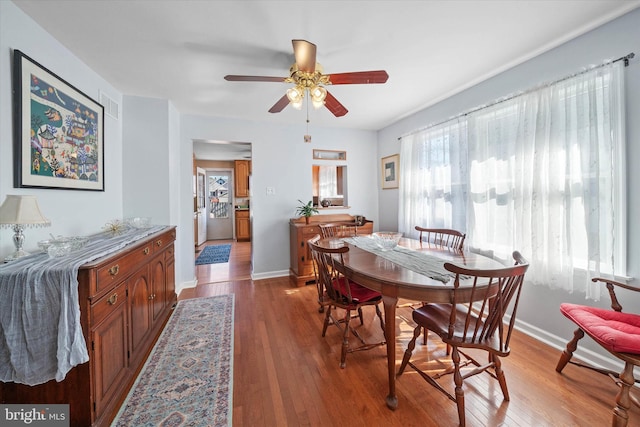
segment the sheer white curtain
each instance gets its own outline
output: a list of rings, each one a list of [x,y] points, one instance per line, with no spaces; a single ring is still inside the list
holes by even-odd
[[[400,169],[402,176],[400,180],[399,219],[399,230],[407,236],[417,236],[414,226],[452,228],[464,231],[466,227],[465,221],[466,203],[467,138],[466,123],[453,120],[423,132],[417,133],[402,139],[400,158]]]
[[[588,279],[596,274],[626,274],[626,229],[624,176],[624,110],[622,64],[606,65],[466,115],[466,127],[459,123],[455,127],[445,124],[442,129],[429,129],[402,140],[400,195],[400,231],[410,231],[418,218],[426,221],[426,225],[449,226],[466,231],[469,246],[493,251],[495,255],[507,259],[513,249],[519,249],[531,263],[528,277],[532,282],[570,291],[585,291],[587,297],[598,299],[599,292]],[[452,179],[451,191],[446,184],[434,186],[432,177],[438,174],[442,164],[430,158],[439,151],[438,140],[448,140],[436,130],[463,142],[457,151],[448,146],[447,152],[462,155],[457,163],[449,161],[450,167],[459,170],[461,189],[457,190]],[[424,197],[436,188],[465,198],[466,203],[440,203],[437,197]],[[457,223],[458,206],[462,206],[466,215],[464,228]],[[459,133],[466,130],[466,138]],[[420,171],[420,165],[428,171]]]
[[[332,198],[337,196],[336,192],[337,184],[337,168],[334,166],[319,166],[319,180],[320,184],[319,191],[319,199],[322,200],[325,198]]]

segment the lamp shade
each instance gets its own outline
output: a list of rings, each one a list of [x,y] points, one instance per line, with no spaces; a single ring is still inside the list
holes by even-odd
[[[50,221],[44,217],[40,210],[35,196],[27,195],[8,195],[0,207],[0,225],[8,226],[9,225],[40,226],[46,226],[50,224]]]

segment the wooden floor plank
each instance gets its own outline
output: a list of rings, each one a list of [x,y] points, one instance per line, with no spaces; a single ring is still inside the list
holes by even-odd
[[[181,291],[179,299],[184,299],[231,293],[236,295],[234,348],[233,421],[234,426],[400,426],[457,426],[456,404],[430,386],[409,368],[397,379],[396,386],[399,404],[395,412],[386,407],[387,379],[385,347],[348,354],[346,369],[339,368],[341,339],[339,330],[333,326],[328,329],[326,338],[321,337],[323,314],[318,312],[316,288],[312,285],[298,288],[286,278],[251,281],[250,276],[251,243],[233,243],[230,263],[196,267],[198,287]],[[468,427],[505,426],[565,427],[606,426],[611,425],[611,415],[617,389],[611,380],[600,374],[570,365],[560,375],[554,371],[560,351],[516,331],[512,343],[512,353],[503,363],[511,399],[506,403],[496,381],[486,375],[475,376],[464,382]],[[410,302],[401,301],[396,320],[397,346],[396,358],[398,364],[413,333]],[[425,347],[419,338],[412,360],[437,366],[447,361],[444,345],[431,335]],[[372,310],[365,310],[365,325],[359,328],[368,339],[381,340],[382,333]],[[629,426],[640,426],[640,411],[633,407]],[[441,380],[453,390],[452,380],[450,376]]]

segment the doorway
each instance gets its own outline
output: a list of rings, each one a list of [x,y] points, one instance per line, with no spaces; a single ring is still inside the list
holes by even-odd
[[[205,201],[206,203],[206,220],[207,240],[233,239],[233,209],[232,205],[233,201],[233,170],[207,170],[206,175],[207,196]]]

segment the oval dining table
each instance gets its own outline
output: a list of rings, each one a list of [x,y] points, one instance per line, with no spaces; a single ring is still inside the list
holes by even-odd
[[[389,391],[385,401],[390,409],[397,409],[398,401],[395,389],[396,367],[396,339],[395,330],[396,306],[399,298],[432,303],[450,303],[453,298],[453,277],[446,283],[419,273],[385,258],[383,253],[366,250],[351,243],[349,238],[328,238],[320,240],[319,245],[332,248],[348,245],[349,251],[344,254],[344,266],[335,266],[348,278],[368,288],[381,293],[384,307],[385,319],[385,337],[387,344],[388,383]],[[506,266],[495,259],[473,252],[449,250],[414,239],[402,238],[397,246],[422,252],[427,256],[436,258],[443,263],[448,262],[474,269],[494,269]],[[464,280],[459,289],[464,289]],[[471,298],[470,292],[465,298]],[[458,295],[465,297],[464,292]]]

